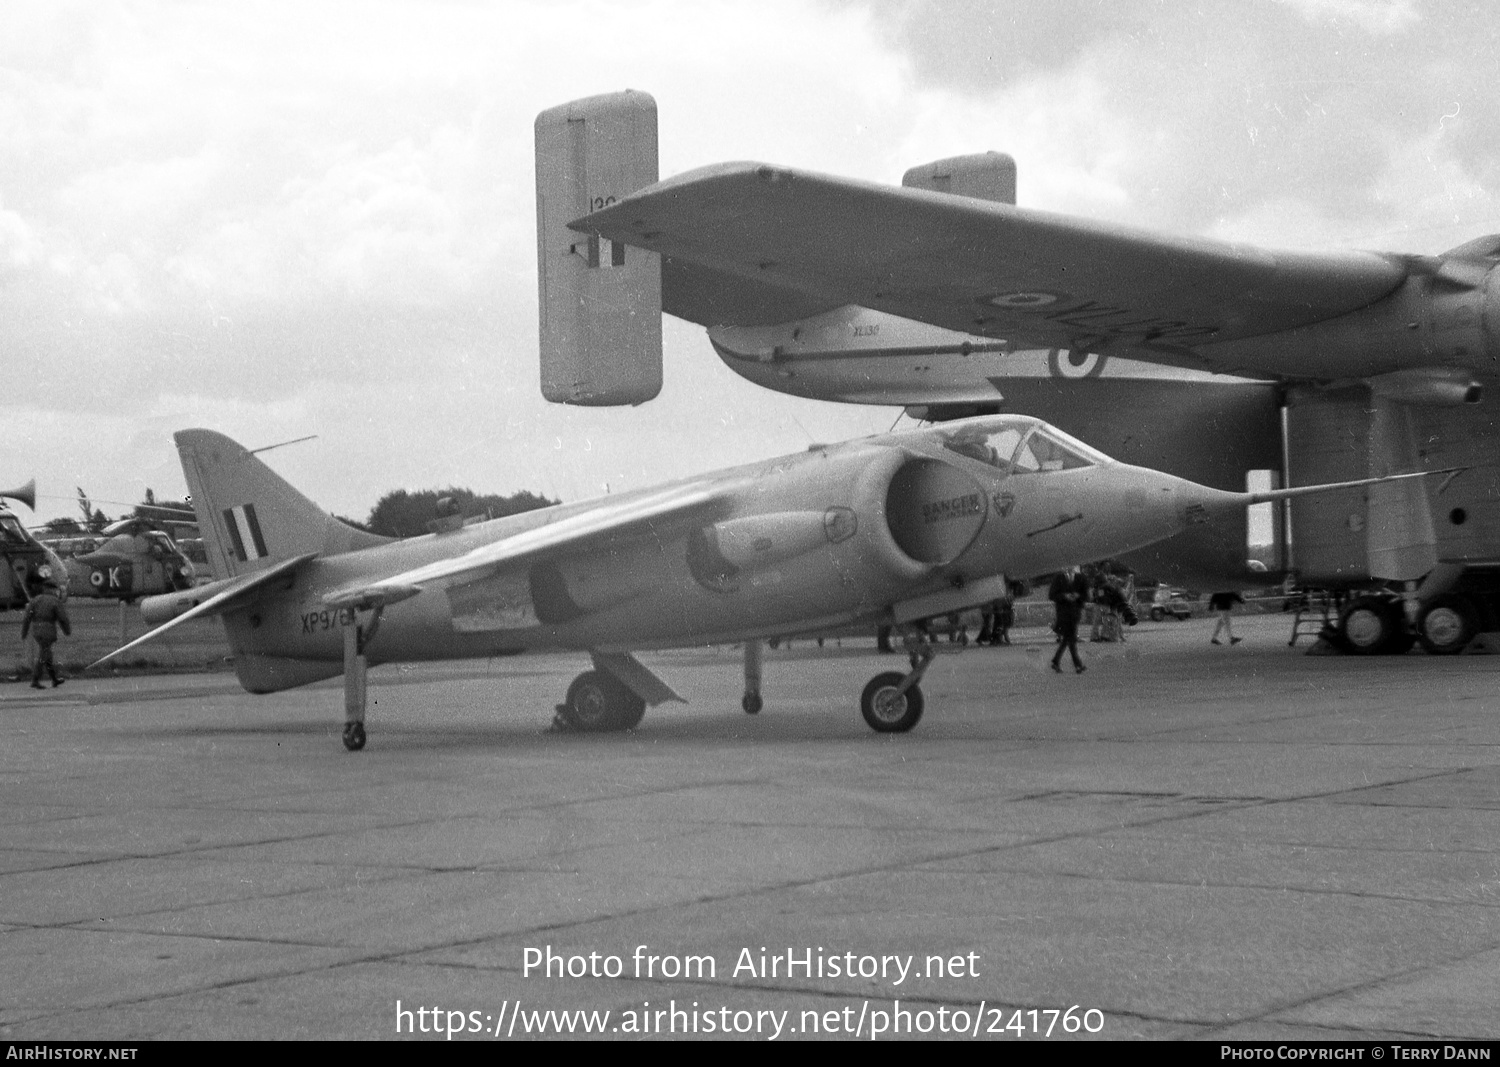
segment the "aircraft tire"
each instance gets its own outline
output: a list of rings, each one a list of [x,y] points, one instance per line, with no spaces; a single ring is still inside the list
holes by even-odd
[[[614,723],[611,729],[619,731],[631,730],[638,726],[642,720],[646,711],[646,701],[622,685],[621,702],[617,707]]]
[[[758,714],[763,708],[763,700],[760,694],[758,693],[745,693],[742,699],[742,708],[744,712],[751,715]]]
[[[362,750],[365,746],[367,738],[363,723],[357,722],[352,722],[345,725],[342,738],[344,746],[347,750],[353,752]]]
[[[645,713],[645,701],[607,673],[589,670],[578,676],[570,686],[561,712],[568,725],[581,732],[605,732],[627,730],[639,724]]]
[[[1450,655],[1462,652],[1479,630],[1474,610],[1466,598],[1459,594],[1446,593],[1437,597],[1424,608],[1418,620],[1418,637],[1427,653],[1437,655]]]
[[[1341,613],[1339,626],[1345,648],[1353,654],[1362,655],[1388,654],[1396,652],[1405,632],[1400,603],[1376,596],[1362,596],[1353,600]],[[1408,643],[1401,652],[1411,647]]]
[[[896,692],[905,675],[899,672],[884,672],[874,677],[866,686],[861,697],[861,712],[868,725],[875,731],[889,733],[909,731],[918,723],[924,710],[923,696],[917,684],[910,686],[903,695]]]

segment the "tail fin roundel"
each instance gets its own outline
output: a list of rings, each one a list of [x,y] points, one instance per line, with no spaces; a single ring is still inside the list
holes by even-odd
[[[228,577],[259,571],[289,558],[310,553],[333,555],[383,543],[389,539],[355,529],[325,512],[238,443],[214,431],[193,428],[174,434],[191,499],[215,576]]]

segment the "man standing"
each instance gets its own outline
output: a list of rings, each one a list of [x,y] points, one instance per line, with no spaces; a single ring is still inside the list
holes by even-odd
[[[1211,639],[1211,644],[1220,645],[1219,633],[1222,628],[1231,645],[1240,643],[1242,639],[1233,635],[1232,630],[1231,616],[1235,604],[1245,604],[1244,600],[1240,593],[1232,591],[1214,593],[1210,599],[1210,609],[1219,615]]]
[[[24,611],[21,635],[24,642],[29,632],[37,646],[32,672],[31,688],[42,689],[40,682],[44,665],[52,681],[53,688],[60,686],[65,680],[58,674],[53,657],[53,648],[60,627],[63,634],[71,636],[71,625],[66,610],[52,585],[32,584],[30,591],[32,596]]]
[[[1065,649],[1070,653],[1076,673],[1081,673],[1086,669],[1079,656],[1077,648],[1077,637],[1078,625],[1083,607],[1089,596],[1090,584],[1076,565],[1055,576],[1049,588],[1049,597],[1056,606],[1056,627],[1059,637],[1057,650],[1051,662],[1052,670],[1061,673],[1060,661]]]

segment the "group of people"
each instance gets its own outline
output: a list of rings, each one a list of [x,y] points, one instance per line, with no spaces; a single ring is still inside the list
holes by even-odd
[[[1052,671],[1062,673],[1061,661],[1065,652],[1069,654],[1076,674],[1087,670],[1077,650],[1079,624],[1086,606],[1095,606],[1093,640],[1124,640],[1123,631],[1117,631],[1118,637],[1108,636],[1111,627],[1119,627],[1121,618],[1130,607],[1128,595],[1106,579],[1092,582],[1080,567],[1072,566],[1055,576],[1049,588],[1049,597],[1057,607],[1054,628],[1057,637],[1057,649],[1050,663]],[[1243,639],[1233,634],[1232,617],[1234,606],[1246,603],[1240,592],[1217,592],[1210,597],[1210,608],[1218,617],[1210,640],[1213,645],[1222,645],[1221,632],[1230,645],[1236,645]]]
[[[1052,661],[1052,670],[1061,672],[1061,657],[1065,651],[1070,654],[1076,672],[1082,673],[1085,668],[1077,652],[1078,628],[1086,609],[1091,615],[1090,641],[1125,642],[1124,626],[1137,623],[1137,617],[1131,602],[1134,593],[1133,576],[1116,576],[1101,569],[1088,570],[1074,566],[1057,575],[1049,589],[1049,597],[1056,606],[1056,617],[1053,629],[1058,637],[1058,650]]]
[[[981,626],[974,644],[996,646],[1011,644],[1010,631],[1014,624],[1014,592],[1008,592],[1006,596],[990,602],[981,607]],[[968,643],[967,632],[962,613],[948,613],[945,618],[948,628],[948,643]],[[883,625],[877,629],[877,650],[887,653],[896,651],[891,643],[893,627]],[[925,633],[930,635],[935,618],[918,620],[915,625]]]

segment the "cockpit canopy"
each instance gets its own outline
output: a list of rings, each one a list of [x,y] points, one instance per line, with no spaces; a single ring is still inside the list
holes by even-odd
[[[29,546],[33,543],[18,519],[13,514],[5,513],[0,515],[0,543],[19,546]]]
[[[1001,418],[965,423],[943,437],[945,448],[969,459],[984,463],[1004,473],[1017,475],[1086,468],[1108,459],[1103,454],[1052,427],[1030,419]]]
[[[144,536],[151,547],[155,556],[176,557],[179,553],[177,548],[166,533],[159,531],[147,531]]]

